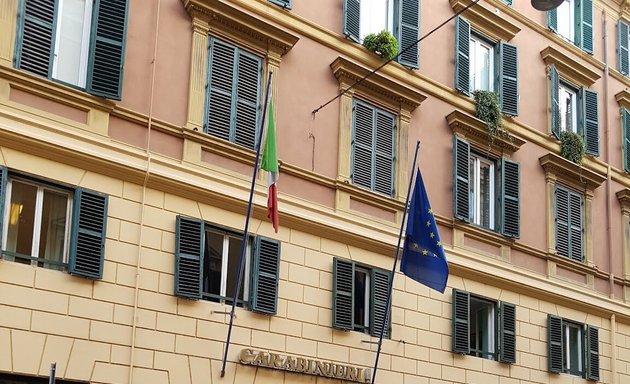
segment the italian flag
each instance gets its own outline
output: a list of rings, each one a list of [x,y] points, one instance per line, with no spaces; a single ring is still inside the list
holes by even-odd
[[[268,176],[268,191],[267,212],[267,216],[270,220],[276,233],[278,232],[279,221],[277,195],[277,181],[279,177],[279,173],[277,149],[276,135],[274,114],[273,101],[270,99],[268,114],[268,129],[264,146],[262,158],[261,168],[267,172]]]

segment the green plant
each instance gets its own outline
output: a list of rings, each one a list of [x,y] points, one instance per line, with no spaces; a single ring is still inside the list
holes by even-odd
[[[503,133],[502,128],[502,117],[499,99],[497,94],[491,91],[484,91],[479,90],[472,92],[476,103],[476,112],[475,116],[485,122],[487,126],[489,135],[492,141],[498,133]]]
[[[581,164],[582,157],[584,156],[585,151],[585,147],[584,142],[582,136],[578,134],[573,132],[564,131],[560,133],[561,156],[568,160],[573,162],[577,164]]]
[[[364,47],[380,56],[382,58],[386,60],[392,59],[398,52],[398,40],[388,31],[384,30],[376,34],[373,33],[366,36],[363,41],[363,45]]]

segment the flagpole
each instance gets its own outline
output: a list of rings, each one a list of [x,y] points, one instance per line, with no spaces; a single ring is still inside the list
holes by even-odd
[[[415,151],[411,175],[409,181],[406,199],[400,229],[399,236],[395,252],[394,262],[391,274],[392,277],[389,283],[388,292],[385,309],[379,340],[377,346],[377,351],[372,374],[371,384],[375,384],[376,373],[384,334],[384,330],[387,325],[387,321],[390,310],[390,304],[395,274],[397,265],[400,246],[404,229],[405,220],[407,216],[409,203],[414,176],[416,167],[420,141],[417,141]]]
[[[255,185],[258,169],[261,145],[265,123],[268,102],[271,88],[272,72],[270,71],[268,76],[267,87],[258,140],[256,147],[255,163],[252,178],[244,230],[241,244],[238,273],[233,292],[235,293],[232,303],[230,314],[230,318],[225,348],[220,375],[220,377],[224,377],[227,358],[230,342],[236,305],[239,295],[239,291],[241,279],[243,272],[246,248],[247,248],[247,239]]]

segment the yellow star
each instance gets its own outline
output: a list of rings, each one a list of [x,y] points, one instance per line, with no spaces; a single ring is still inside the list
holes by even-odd
[[[438,241],[437,244],[438,247],[442,247],[442,242],[440,241]]]
[[[429,214],[433,214],[433,212],[431,208],[429,208],[428,211]]]
[[[425,248],[422,252],[422,254],[426,256],[427,254],[428,256],[428,252]]]
[[[430,238],[434,238],[434,236],[435,236],[433,232],[430,233]]]
[[[430,221],[427,221],[426,224],[428,228],[431,224]]]

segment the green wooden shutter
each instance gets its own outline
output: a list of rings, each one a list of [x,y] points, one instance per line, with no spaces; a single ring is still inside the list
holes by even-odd
[[[2,253],[2,248],[3,240],[2,242],[3,224],[4,212],[6,193],[7,181],[7,177],[8,171],[6,167],[0,166],[0,257]]]
[[[247,53],[239,49],[237,53],[237,65],[236,108],[234,132],[234,142],[249,149],[255,149],[257,137],[256,133],[258,129],[258,113],[260,109],[259,94],[262,70],[262,64],[260,58]]]
[[[506,4],[511,6],[512,4],[512,0],[503,0]]]
[[[278,5],[286,9],[291,9],[292,5],[292,0],[269,0],[270,2]]]
[[[593,54],[593,7],[592,0],[582,0],[577,2],[577,6],[581,7],[580,23],[581,21],[581,28],[578,28],[580,34],[580,47],[588,53]]]
[[[452,324],[453,328],[452,333],[452,349],[454,353],[468,354],[470,351],[469,332],[470,334],[469,325],[470,294],[467,292],[459,290],[454,288],[452,291]]]
[[[204,128],[207,133],[225,140],[230,140],[233,123],[233,117],[235,113],[233,106],[234,93],[236,88],[236,48],[212,37],[209,42],[208,63],[208,82],[206,100],[206,123]]]
[[[87,91],[92,94],[118,100],[121,100],[127,23],[128,7],[128,0],[96,0],[94,3],[88,68]]]
[[[333,318],[332,325],[336,328],[346,330],[352,330],[354,327],[354,307],[353,303],[354,293],[354,263],[352,262],[337,258],[334,258],[333,265]]]
[[[462,139],[454,135],[453,142],[453,152],[454,156],[453,161],[453,174],[454,178],[453,199],[454,214],[455,218],[468,222],[470,221],[470,209],[469,186],[470,144]]]
[[[563,350],[563,344],[562,319],[556,316],[548,315],[548,372],[561,373],[563,370],[563,359],[564,355]]]
[[[371,299],[370,314],[370,334],[379,338],[382,327],[385,327],[383,334],[385,337],[389,338],[390,334],[390,319],[391,315],[390,312],[385,320],[385,312],[389,312],[387,308],[387,301],[391,277],[391,273],[389,272],[377,269],[372,269],[371,274],[371,291],[370,295]]]
[[[617,25],[618,39],[618,47],[617,45],[618,53],[618,68],[621,73],[627,76],[630,74],[629,51],[629,27],[627,23],[622,20],[619,20]]]
[[[599,156],[599,136],[598,113],[598,100],[596,92],[583,88],[581,93],[582,99],[582,129],[585,145],[585,153],[595,156]]]
[[[517,116],[519,111],[518,88],[518,48],[515,46],[501,41],[499,45],[500,58],[499,63],[500,69],[500,73],[499,77],[500,81],[500,93],[499,93],[502,112],[507,115]]]
[[[623,138],[623,152],[624,170],[630,174],[630,113],[624,106],[621,109],[622,120]]]
[[[515,363],[516,357],[516,350],[515,346],[516,342],[516,320],[515,315],[516,309],[515,305],[509,303],[501,302],[500,305],[500,346],[499,361],[510,364]]]
[[[356,42],[360,42],[360,0],[343,0],[343,32],[345,36],[351,39]]]
[[[205,232],[203,221],[197,219],[187,218],[181,216],[177,216],[176,223],[176,240],[175,263],[175,295],[191,299],[200,299],[202,290],[203,265]]]
[[[553,9],[547,12],[547,27],[553,31],[557,33],[557,9]]]
[[[371,190],[373,189],[373,130],[375,109],[371,106],[355,99],[353,102],[353,114],[352,133],[351,150],[352,154],[351,169],[351,177],[353,184],[355,184]]]
[[[582,262],[583,258],[583,251],[582,253],[583,245],[583,225],[582,221],[583,209],[583,199],[581,194],[570,191],[569,194],[569,239],[570,237],[569,246],[569,257],[574,260]]]
[[[104,251],[107,218],[108,196],[80,188],[75,191],[74,196],[71,235],[71,239],[68,272],[72,274],[88,278],[101,279],[103,273]]]
[[[470,59],[469,55],[470,47],[470,24],[464,19],[458,16],[455,21],[455,89],[467,95],[470,95]]]
[[[278,284],[279,274],[280,250],[280,242],[275,240],[261,237],[257,237],[255,243],[253,263],[251,305],[250,307],[252,311],[273,315],[277,313]]]
[[[554,64],[550,64],[550,91],[551,99],[550,97],[551,106],[550,104],[551,120],[551,129],[554,136],[559,139],[560,133],[560,120],[559,97],[559,75],[556,68]]]
[[[15,67],[47,78],[51,77],[53,59],[54,45],[54,34],[57,14],[56,7],[57,2],[54,0],[25,0],[20,3],[20,17],[18,23],[18,29],[16,43]]]
[[[569,241],[570,237],[569,226],[569,191],[557,185],[555,186],[555,215],[556,237],[556,251],[558,255],[569,257],[570,251],[570,246]]]
[[[398,62],[403,65],[415,69],[419,68],[419,47],[417,43],[419,39],[420,5],[420,0],[398,0],[395,9],[395,20],[394,24],[396,29],[395,35],[399,43],[399,52],[407,48],[411,47],[398,57]]]
[[[520,167],[519,163],[507,159],[503,159],[502,164],[502,192],[501,196],[502,234],[509,237],[520,238]]]
[[[586,378],[589,380],[599,381],[600,378],[599,373],[599,347],[598,328],[588,325],[587,324],[586,331],[586,341],[585,345],[586,353]]]
[[[394,196],[395,155],[396,141],[395,116],[376,108],[375,113],[375,124],[373,157],[374,169],[374,191],[390,196]]]

